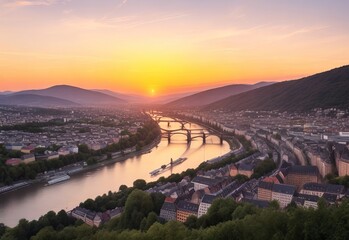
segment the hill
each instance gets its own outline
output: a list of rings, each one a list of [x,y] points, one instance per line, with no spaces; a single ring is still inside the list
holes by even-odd
[[[67,100],[78,104],[85,105],[89,105],[112,104],[117,104],[126,103],[125,101],[119,98],[105,94],[100,92],[89,90],[67,85],[58,85],[46,89],[36,90],[28,90],[14,93],[10,96],[16,96],[26,94],[28,94],[53,97]]]
[[[205,110],[221,109],[234,111],[247,110],[269,110],[292,111],[307,111],[316,108],[332,108],[330,107],[344,108],[349,107],[349,66],[345,66],[317,74],[297,80],[288,81],[277,83],[247,92],[232,96],[216,102],[204,107]]]
[[[130,103],[139,103],[144,104],[142,103],[155,104],[165,104],[180,98],[193,94],[193,92],[178,93],[165,95],[150,97],[140,95],[132,94],[124,94],[108,90],[102,89],[103,90],[97,89],[93,91],[95,91],[103,93],[112,96],[117,97]]]
[[[145,97],[139,95],[127,94],[117,92],[105,89],[93,89],[92,91],[100,92],[101,93],[118,98],[125,101],[130,103],[134,103],[143,102],[145,98]]]
[[[227,97],[258,88],[269,85],[274,83],[266,82],[263,82],[252,85],[244,84],[237,84],[225,86],[204,91],[188,96],[179,99],[171,102],[166,105],[169,107],[197,107],[202,106],[218,101]]]
[[[0,105],[13,105],[26,106],[45,107],[66,106],[70,107],[74,106],[78,106],[79,105],[75,103],[70,101],[58,98],[53,97],[36,95],[32,94],[22,94],[18,95],[1,95],[0,98]]]
[[[11,91],[2,91],[4,92],[0,92],[0,95],[8,95],[14,93]]]

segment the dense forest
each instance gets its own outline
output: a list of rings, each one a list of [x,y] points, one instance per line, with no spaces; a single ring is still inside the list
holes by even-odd
[[[155,202],[151,195],[135,188],[127,199],[124,213],[118,218],[112,220],[99,228],[93,228],[72,219],[62,211],[57,214],[50,212],[36,221],[29,222],[22,219],[17,226],[11,229],[0,225],[0,240],[16,239],[23,240],[29,239],[36,240],[41,240],[100,239],[106,240],[129,239],[159,240],[196,239],[209,240],[214,239],[218,240],[223,239],[242,240],[246,239],[253,240],[299,240],[303,239],[312,240],[328,239],[335,240],[349,239],[349,201],[347,200],[338,205],[328,206],[321,198],[318,204],[318,209],[307,209],[298,207],[294,205],[290,206],[285,210],[280,210],[276,202],[272,202],[268,208],[260,209],[248,203],[238,203],[231,199],[218,199],[214,201],[207,214],[199,218],[192,216],[184,223],[172,221],[165,223],[156,216],[160,205]]]

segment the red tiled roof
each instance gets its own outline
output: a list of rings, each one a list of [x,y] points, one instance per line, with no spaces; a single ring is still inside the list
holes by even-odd
[[[17,158],[12,158],[7,160],[6,161],[6,165],[8,165],[15,166],[20,164],[21,163],[21,159]]]

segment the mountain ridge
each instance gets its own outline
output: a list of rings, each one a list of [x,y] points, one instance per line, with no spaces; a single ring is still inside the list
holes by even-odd
[[[30,94],[42,96],[46,96],[58,98],[76,103],[82,105],[89,105],[112,104],[116,104],[127,103],[124,100],[102,93],[77,87],[68,85],[56,85],[51,87],[43,89],[33,90],[27,90],[21,91],[11,94],[11,96],[16,96],[26,94]]]
[[[11,95],[0,95],[0,104],[3,105],[10,105],[27,106],[44,107],[65,106],[71,107],[80,106],[77,103],[62,99],[48,96],[44,96],[32,94],[21,94],[17,96]]]
[[[274,82],[261,82],[254,84],[233,84],[215,88],[210,89],[193,94],[173,101],[165,105],[168,107],[198,107],[206,105],[233,95],[234,95],[254,89],[268,85],[274,84]]]
[[[341,67],[336,68],[296,80],[292,80],[276,83],[272,85],[263,87],[256,89],[220,100],[203,107],[204,110],[221,109],[232,111],[249,110],[269,110],[292,111],[308,111],[315,108],[327,108],[336,107],[343,108],[349,106],[349,64]]]

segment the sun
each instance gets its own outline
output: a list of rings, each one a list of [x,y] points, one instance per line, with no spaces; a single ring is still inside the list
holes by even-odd
[[[150,91],[152,96],[156,95],[155,94],[155,89],[152,88]]]

